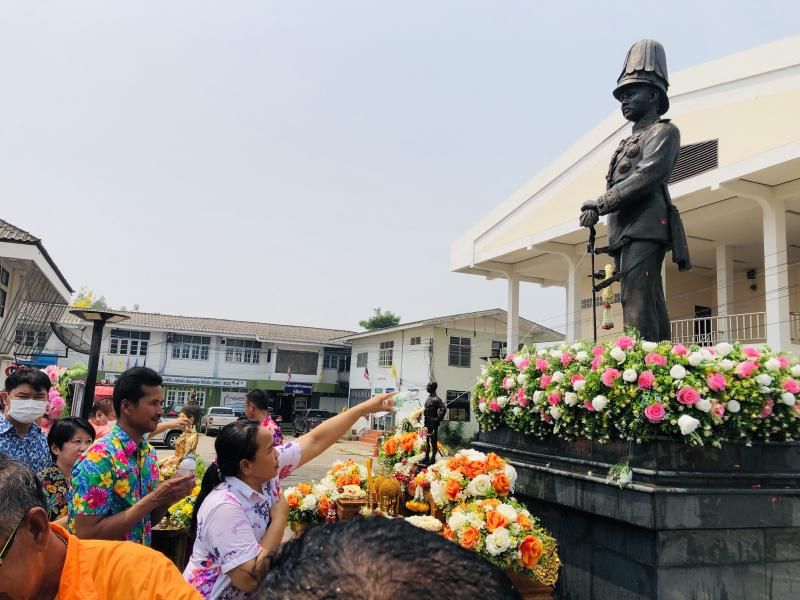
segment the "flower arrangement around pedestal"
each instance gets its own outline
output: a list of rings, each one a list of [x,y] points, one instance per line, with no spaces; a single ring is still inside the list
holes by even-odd
[[[311,525],[325,521],[334,504],[330,496],[330,488],[309,483],[304,483],[286,489],[284,493],[289,507],[289,523]]]
[[[190,495],[170,506],[164,519],[163,523],[163,527],[169,529],[184,529],[190,526],[191,521],[194,510],[196,499],[200,491],[200,487],[198,484],[192,491]]]
[[[346,461],[337,461],[332,466],[321,483],[323,483],[331,489],[330,495],[332,500],[336,500],[339,494],[345,486],[352,485],[359,486],[362,490],[367,490],[367,470],[364,465],[360,465],[350,458]]]
[[[502,425],[540,439],[555,435],[567,439],[581,437],[603,441],[614,438],[644,443],[658,436],[665,436],[694,445],[720,445],[724,442],[785,441],[800,440],[800,406],[796,402],[800,389],[800,367],[796,358],[776,353],[765,347],[759,349],[721,342],[713,347],[685,346],[679,343],[645,341],[633,334],[608,343],[595,345],[585,341],[568,346],[522,350],[484,368],[473,393],[473,406],[482,430],[490,430]]]

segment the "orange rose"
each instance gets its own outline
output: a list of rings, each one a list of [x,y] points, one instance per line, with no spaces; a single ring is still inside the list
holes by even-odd
[[[478,529],[474,526],[470,526],[463,532],[460,540],[461,546],[467,549],[474,549],[480,539],[480,533]]]
[[[325,496],[321,496],[318,502],[318,514],[323,517],[327,517],[329,510],[332,505],[329,499]]]
[[[455,502],[461,490],[460,484],[456,480],[451,479],[447,483],[445,487],[445,493],[449,500]]]
[[[478,475],[486,473],[486,465],[481,461],[469,461],[468,463],[460,468],[461,473],[470,479],[472,479]]]
[[[345,485],[349,485],[350,478],[346,475],[341,475],[336,478],[336,479],[335,483],[338,488],[344,487]]]
[[[506,462],[495,453],[491,452],[487,455],[486,467],[488,471],[492,471],[504,468]]]
[[[312,486],[309,484],[298,484],[297,489],[301,494],[306,495],[312,492]]]
[[[452,531],[450,527],[447,525],[445,525],[443,531],[443,536],[447,539],[453,541],[455,540],[455,536]]]
[[[495,531],[495,529],[502,527],[506,527],[508,523],[507,519],[503,515],[496,511],[490,511],[486,517],[486,522],[488,531],[491,532]]]
[[[333,467],[332,466],[331,472],[334,476],[346,466],[344,464],[340,464]]]
[[[413,432],[409,432],[401,436],[400,443],[406,452],[412,451],[417,438],[417,433]]]
[[[530,529],[532,528],[532,524],[528,517],[524,515],[521,513],[518,514],[517,522],[519,525],[525,529]]]
[[[299,496],[295,494],[292,493],[287,496],[287,502],[291,509],[292,508],[296,508],[299,506],[300,500]]]
[[[394,456],[397,451],[397,440],[393,437],[387,440],[384,444],[383,447],[385,453],[390,456]]]
[[[508,496],[510,489],[510,482],[507,476],[504,472],[500,472],[495,474],[493,479],[492,484],[496,492],[500,496]]]
[[[484,500],[480,503],[480,507],[485,510],[489,507],[494,509],[502,503],[500,500],[493,498]]]
[[[450,459],[447,464],[448,469],[454,471],[459,470],[460,467],[467,462],[465,456],[460,456],[455,458]]]
[[[543,546],[538,537],[532,535],[524,538],[519,547],[521,555],[520,562],[524,568],[532,569],[537,565],[543,553]]]

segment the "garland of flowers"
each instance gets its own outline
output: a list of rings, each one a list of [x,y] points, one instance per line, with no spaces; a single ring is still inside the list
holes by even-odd
[[[290,509],[288,519],[289,523],[314,525],[322,522],[326,519],[333,504],[331,500],[329,488],[324,487],[311,483],[304,483],[285,489],[284,494]]]
[[[555,435],[565,439],[584,438],[607,441],[613,438],[643,443],[660,435],[693,445],[710,444],[719,447],[723,442],[788,441],[800,440],[800,405],[795,401],[800,389],[800,364],[794,359],[765,347],[756,349],[738,344],[720,343],[713,347],[687,346],[679,343],[644,341],[634,334],[598,346],[586,341],[549,348],[525,348],[483,368],[473,394],[473,407],[482,430],[492,430],[502,425],[540,439]]]

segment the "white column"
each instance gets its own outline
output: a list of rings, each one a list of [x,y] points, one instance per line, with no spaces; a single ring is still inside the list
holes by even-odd
[[[519,286],[520,280],[519,275],[513,274],[507,274],[508,296],[507,321],[507,349],[509,353],[516,352],[519,344]]]
[[[717,333],[719,341],[734,341],[735,333],[732,329],[733,323],[727,316],[734,314],[734,288],[733,284],[734,278],[733,247],[726,245],[716,245],[716,281],[717,303]]]
[[[784,199],[772,199],[759,201],[763,212],[764,264],[766,327],[767,344],[775,351],[788,350],[790,346],[789,297],[787,259],[786,212]]]
[[[581,298],[582,293],[581,284],[583,279],[580,268],[575,268],[576,261],[568,260],[568,267],[570,275],[567,280],[566,293],[566,338],[567,342],[571,343],[580,339],[582,335],[582,321]]]

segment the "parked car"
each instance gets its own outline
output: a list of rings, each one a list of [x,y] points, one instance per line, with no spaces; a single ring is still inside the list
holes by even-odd
[[[174,450],[176,445],[176,441],[183,431],[179,429],[170,429],[156,435],[148,437],[148,443],[155,445],[163,445]]]
[[[177,418],[180,414],[181,410],[184,408],[185,404],[169,404],[164,407],[164,417],[172,419]],[[204,409],[200,408],[201,414],[204,413]]]
[[[308,432],[321,423],[336,415],[328,411],[316,409],[306,409],[297,412],[295,415],[294,426],[297,435]]]
[[[210,407],[201,420],[201,429],[204,433],[208,434],[213,431],[217,432],[225,426],[240,419],[232,407]]]

